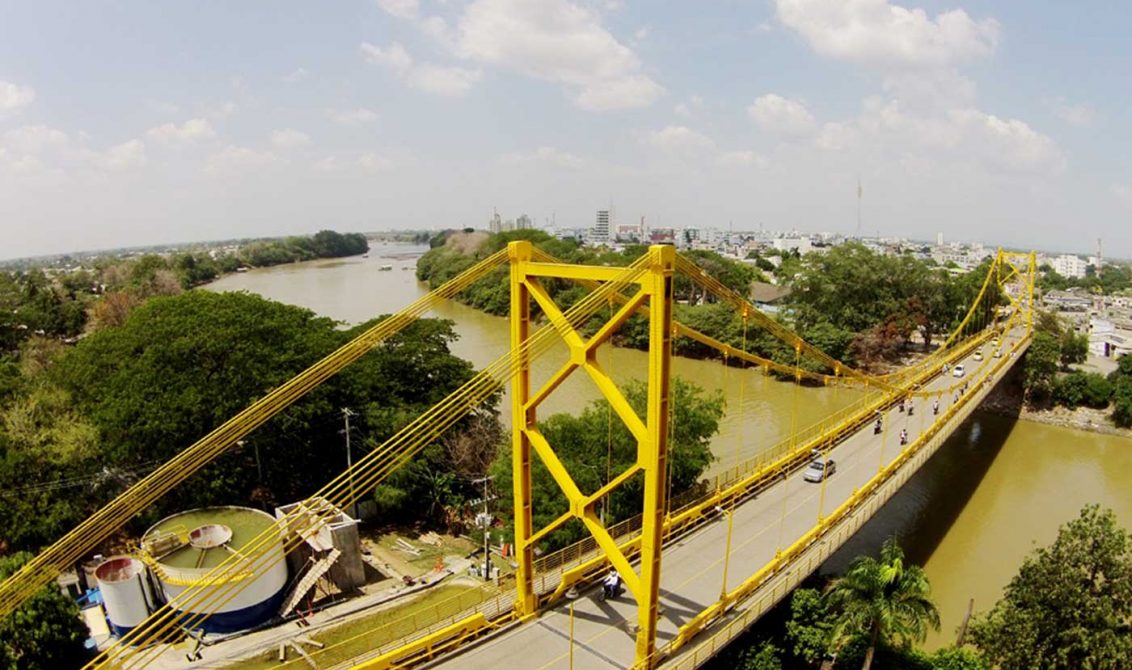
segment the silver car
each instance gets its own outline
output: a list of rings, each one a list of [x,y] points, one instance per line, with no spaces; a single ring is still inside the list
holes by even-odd
[[[819,483],[825,478],[834,474],[836,470],[836,464],[834,459],[818,457],[811,461],[807,466],[804,472],[803,477],[805,481],[810,482]]]

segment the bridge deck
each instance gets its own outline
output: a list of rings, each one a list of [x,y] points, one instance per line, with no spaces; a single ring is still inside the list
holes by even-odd
[[[901,428],[907,429],[910,443],[935,421],[929,399],[919,398],[912,417],[892,407],[885,416],[886,431],[875,436],[871,423],[842,441],[831,451],[838,468],[824,485],[805,482],[800,471],[735,508],[728,588],[733,589],[773,559],[777,551],[791,545],[818,524],[819,508],[827,515],[877,474],[878,470],[901,451],[897,436]],[[674,637],[679,627],[721,597],[727,522],[721,514],[720,522],[707,524],[665,547],[662,571],[662,607],[658,636],[658,647]],[[568,669],[569,665],[569,606],[563,603],[532,621],[517,625],[437,664],[445,668],[484,668],[507,667]],[[574,602],[574,665],[586,668],[629,668],[634,661],[636,602],[627,594],[614,601],[599,601],[597,587],[592,587]],[[955,428],[976,404],[989,387],[978,386],[999,361],[988,356],[981,364],[967,357],[970,405],[948,422],[946,433]],[[695,668],[715,651],[697,650],[695,640],[667,664]],[[943,375],[925,384],[924,391],[943,390],[960,380]],[[790,576],[792,585],[821,564],[810,559]],[[925,459],[916,459],[904,464],[897,488]],[[774,595],[767,607],[788,593],[788,586],[772,584]],[[940,401],[941,417],[955,400],[948,393]],[[994,377],[991,387],[1009,370],[1014,361],[1007,361]],[[1015,331],[1002,345],[1007,352],[1022,335]],[[824,547],[822,558],[837,547]]]

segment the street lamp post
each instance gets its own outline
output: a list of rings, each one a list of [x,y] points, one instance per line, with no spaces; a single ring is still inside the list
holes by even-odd
[[[482,522],[484,537],[484,559],[483,576],[486,581],[490,579],[490,535],[489,531],[491,518],[488,509],[488,482],[493,478],[489,475],[482,478],[473,480],[473,484],[477,484],[482,482],[484,486],[483,499],[484,510],[482,514]]]

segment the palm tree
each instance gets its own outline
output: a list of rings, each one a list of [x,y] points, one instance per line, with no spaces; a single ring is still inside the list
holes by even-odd
[[[905,565],[903,552],[894,538],[889,538],[882,547],[879,561],[867,556],[855,558],[845,575],[831,582],[826,591],[827,604],[837,617],[833,637],[837,639],[852,635],[866,636],[869,642],[862,669],[869,670],[878,642],[891,640],[921,642],[925,639],[928,625],[937,631],[940,626],[938,610],[930,598],[930,585],[922,568],[914,565]]]

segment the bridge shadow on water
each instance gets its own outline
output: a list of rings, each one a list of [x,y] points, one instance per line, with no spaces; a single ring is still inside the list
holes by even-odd
[[[883,542],[891,536],[897,536],[909,562],[923,566],[946,535],[981,483],[1015,425],[1017,417],[977,410],[941,445],[939,449],[869,521],[819,568],[818,575],[838,574],[844,571],[855,556],[877,555]]]
[[[829,578],[841,574],[855,557],[862,555],[877,556],[884,541],[891,536],[897,536],[908,561],[922,566],[926,562],[945,537],[978,488],[1015,426],[1018,416],[976,410],[952,435],[906,484],[844,545],[820,566],[816,574],[803,582],[802,587],[822,588]],[[759,640],[770,638],[784,639],[786,621],[790,618],[790,599],[788,596],[746,632],[737,638],[705,667],[714,670],[734,667],[739,653]]]

